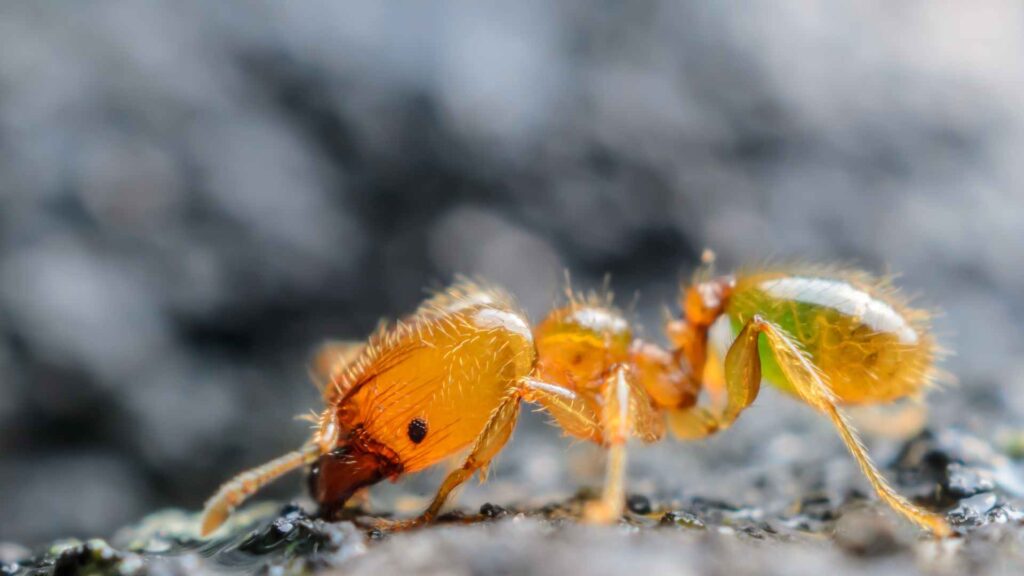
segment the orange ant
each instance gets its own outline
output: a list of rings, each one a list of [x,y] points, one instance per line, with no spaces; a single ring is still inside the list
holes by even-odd
[[[470,452],[461,466],[448,474],[429,506],[418,518],[392,525],[404,528],[435,519],[452,490],[478,472],[484,480],[490,463],[511,436],[522,400],[542,406],[569,435],[598,443],[610,450],[603,496],[585,507],[584,520],[602,523],[617,521],[623,512],[627,440],[633,436],[649,443],[662,438],[667,428],[679,439],[699,439],[728,428],[758,394],[762,378],[827,415],[881,499],[899,513],[938,536],[950,535],[950,527],[940,515],[921,509],[895,492],[876,469],[839,406],[882,403],[922,393],[931,383],[939,350],[930,335],[927,313],[909,307],[888,282],[861,272],[800,266],[745,271],[732,276],[712,277],[708,266],[681,295],[684,318],[667,322],[668,349],[634,338],[630,325],[609,298],[570,296],[568,304],[552,312],[532,330],[509,296],[501,290],[464,282],[431,299],[405,321],[379,331],[366,343],[333,346],[326,364],[325,411],[318,417],[316,432],[307,446],[233,478],[207,502],[201,525],[204,536],[217,528],[240,502],[280,475],[311,464],[310,490],[326,515],[334,515],[357,490],[383,480],[422,470],[468,447]],[[735,336],[722,360],[709,345],[709,333],[722,320]],[[709,392],[710,405],[697,403],[702,390]]]

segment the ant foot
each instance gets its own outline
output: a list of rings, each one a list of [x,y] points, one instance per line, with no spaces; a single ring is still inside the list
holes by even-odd
[[[621,517],[621,506],[614,506],[602,500],[588,502],[584,505],[583,514],[583,522],[589,524],[597,524],[606,525],[616,523]]]
[[[424,516],[420,516],[415,518],[402,520],[397,520],[382,518],[360,518],[354,522],[361,527],[368,529],[387,533],[404,531],[418,527],[429,522],[430,519]]]

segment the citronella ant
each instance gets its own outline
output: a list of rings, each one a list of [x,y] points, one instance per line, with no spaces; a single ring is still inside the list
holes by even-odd
[[[584,509],[584,521],[606,523],[620,519],[625,502],[626,442],[630,437],[653,443],[669,432],[681,440],[696,440],[727,429],[758,396],[762,379],[827,416],[882,501],[909,520],[941,537],[952,533],[944,517],[908,502],[888,484],[871,460],[843,411],[846,406],[879,404],[922,394],[932,383],[939,350],[931,334],[928,313],[910,307],[889,282],[859,271],[808,266],[779,266],[745,270],[728,276],[713,276],[705,266],[681,292],[682,317],[666,322],[667,348],[636,338],[629,322],[608,296],[573,294],[533,328],[508,294],[497,288],[464,281],[425,302],[411,317],[380,330],[364,344],[354,343],[332,346],[318,370],[325,375],[324,410],[317,418],[315,433],[306,446],[232,479],[208,501],[200,524],[203,535],[214,531],[242,501],[282,473],[311,465],[310,488],[323,513],[333,517],[358,489],[424,469],[468,448],[466,460],[446,476],[432,501],[419,517],[392,526],[407,527],[435,519],[452,491],[476,473],[485,480],[489,464],[510,438],[523,401],[541,406],[568,435],[595,442],[609,451],[604,492]],[[724,324],[731,338],[719,352],[711,343],[712,328]]]

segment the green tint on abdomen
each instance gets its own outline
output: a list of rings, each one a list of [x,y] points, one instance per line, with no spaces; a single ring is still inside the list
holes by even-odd
[[[763,292],[751,290],[735,296],[727,310],[734,338],[753,315],[758,315],[782,329],[802,346],[814,360],[820,338],[820,325],[814,319],[838,314],[834,311],[811,304],[774,299]],[[796,395],[796,391],[786,378],[767,343],[766,339],[760,337],[758,343],[763,380],[788,393]]]

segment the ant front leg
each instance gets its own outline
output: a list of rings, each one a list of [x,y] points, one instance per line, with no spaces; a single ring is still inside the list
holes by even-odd
[[[402,530],[418,526],[431,521],[437,517],[445,504],[451,492],[468,480],[474,473],[479,472],[482,481],[486,478],[487,468],[492,460],[509,440],[517,422],[522,394],[520,390],[515,389],[505,397],[492,413],[488,421],[476,440],[469,454],[461,467],[451,472],[446,476],[429,506],[419,517],[410,520],[392,521],[377,521],[378,527],[390,530]]]
[[[835,397],[825,378],[810,358],[783,329],[759,316],[755,315],[744,327],[730,349],[726,359],[726,374],[727,386],[731,395],[734,389],[749,388],[741,382],[760,378],[760,357],[758,353],[758,338],[763,335],[783,374],[802,400],[829,416],[843,441],[858,463],[861,469],[880,498],[893,509],[913,522],[929,530],[937,536],[949,536],[951,529],[943,517],[912,504],[892,488],[871,461],[863,445],[845,416],[837,407]]]

